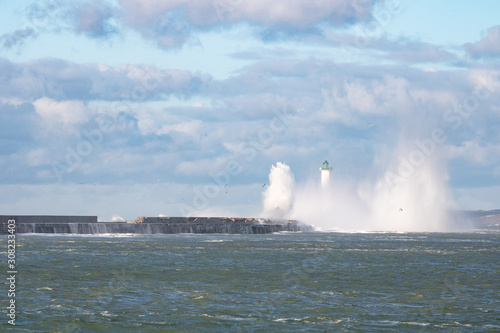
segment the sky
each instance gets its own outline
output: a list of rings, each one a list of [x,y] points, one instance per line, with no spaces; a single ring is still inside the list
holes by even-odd
[[[220,215],[241,216],[258,214],[271,166],[281,161],[289,166],[297,183],[319,182],[319,168],[326,158],[333,167],[332,182],[343,180],[354,187],[396,175],[406,179],[419,172],[433,172],[422,165],[438,163],[442,182],[455,209],[500,209],[500,1],[314,0],[191,0],[143,0],[85,1],[41,1],[0,2],[0,214],[47,214],[98,215],[103,221],[119,216],[131,221],[138,216]],[[402,175],[409,162],[413,172]]]

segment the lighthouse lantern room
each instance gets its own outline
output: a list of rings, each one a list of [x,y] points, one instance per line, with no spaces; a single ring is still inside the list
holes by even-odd
[[[320,168],[321,174],[321,186],[322,188],[326,188],[329,186],[330,180],[330,174],[332,170],[327,160],[325,160],[322,167]]]

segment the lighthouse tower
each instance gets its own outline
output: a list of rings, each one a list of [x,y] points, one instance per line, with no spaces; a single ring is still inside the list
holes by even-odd
[[[321,186],[322,188],[326,188],[329,186],[330,178],[330,174],[332,170],[327,160],[325,160],[322,167],[320,168],[321,174]]]

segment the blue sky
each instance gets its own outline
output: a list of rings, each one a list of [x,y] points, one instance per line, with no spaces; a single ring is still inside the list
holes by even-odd
[[[254,215],[262,209],[262,184],[268,182],[269,167],[279,161],[289,165],[297,183],[316,182],[322,162],[327,158],[334,167],[333,181],[342,180],[355,187],[400,173],[405,159],[415,162],[415,173],[431,172],[437,175],[437,185],[445,187],[453,207],[464,209],[500,209],[500,26],[498,1],[413,1],[397,0],[275,1],[270,4],[263,0],[163,1],[156,0],[76,1],[49,0],[0,3],[0,179],[1,211],[5,214],[91,214],[107,220],[116,214],[130,220],[140,215]],[[414,161],[423,152],[431,170]],[[432,152],[426,153],[421,144],[434,140]],[[441,130],[446,140],[435,140],[436,129]]]

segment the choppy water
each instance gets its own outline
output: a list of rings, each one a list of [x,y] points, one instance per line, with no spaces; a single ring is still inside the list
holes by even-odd
[[[26,332],[333,332],[412,332],[416,331],[489,332],[500,331],[500,232],[475,232],[471,233],[398,234],[294,233],[263,235],[148,235],[126,236],[18,235],[17,325],[13,331]],[[7,289],[3,289],[0,332],[14,329],[7,323]],[[1,271],[8,271],[4,259]],[[2,244],[6,249],[6,237],[2,237]]]

